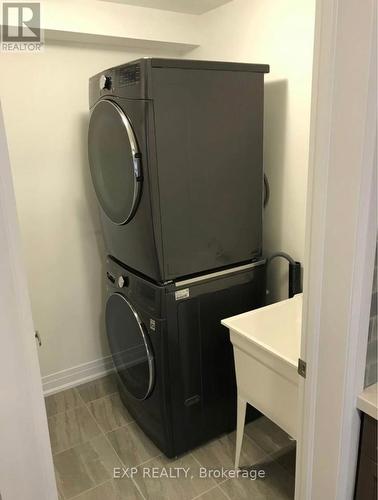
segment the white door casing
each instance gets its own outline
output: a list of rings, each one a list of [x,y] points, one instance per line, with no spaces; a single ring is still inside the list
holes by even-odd
[[[359,416],[356,406],[357,394],[362,391],[365,366],[368,325],[377,223],[376,130],[376,5],[374,0],[317,0],[314,69],[311,126],[309,186],[307,216],[303,322],[301,356],[307,363],[307,379],[300,385],[301,403],[297,457],[296,500],[348,500],[353,498],[359,434]]]

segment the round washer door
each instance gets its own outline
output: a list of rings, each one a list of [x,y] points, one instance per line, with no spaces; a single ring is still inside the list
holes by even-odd
[[[117,371],[125,387],[129,393],[137,399],[142,400],[147,398],[153,389],[155,378],[154,361],[151,343],[145,328],[133,306],[128,301],[124,296],[118,293],[114,293],[108,299],[105,314],[107,335],[114,363]]]
[[[138,206],[141,190],[142,180],[141,157],[136,138],[130,121],[119,105],[113,101],[108,99],[99,100],[91,111],[88,136],[88,150],[90,167],[93,184],[101,207],[110,220],[117,225],[125,224],[132,219]]]

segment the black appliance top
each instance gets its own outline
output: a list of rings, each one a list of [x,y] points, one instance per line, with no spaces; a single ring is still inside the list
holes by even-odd
[[[126,63],[115,68],[114,69],[120,68],[125,66],[149,62],[150,67],[169,68],[192,69],[220,70],[227,71],[243,71],[265,73],[269,73],[269,65],[265,64],[259,64],[245,63],[221,61],[194,60],[186,59],[158,58],[152,58],[146,57]]]
[[[150,58],[146,57],[128,62],[128,63],[104,70],[90,78],[89,83],[90,107],[100,98],[104,96],[113,96],[142,99],[153,99],[152,86],[151,86],[154,70],[163,69],[168,70],[175,69],[179,70],[226,71],[264,74],[269,72],[269,65],[265,64],[257,64],[234,62],[213,61],[180,59],[158,58]]]

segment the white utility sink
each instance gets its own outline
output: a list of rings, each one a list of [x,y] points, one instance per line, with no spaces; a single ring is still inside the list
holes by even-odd
[[[236,316],[222,320],[222,324],[230,330],[230,337],[233,345],[238,394],[238,421],[237,452],[240,448],[243,431],[246,403],[250,403],[294,438],[297,434],[298,380],[297,368],[300,349],[302,306],[302,294],[298,294],[292,298]],[[238,465],[238,452],[236,462]]]

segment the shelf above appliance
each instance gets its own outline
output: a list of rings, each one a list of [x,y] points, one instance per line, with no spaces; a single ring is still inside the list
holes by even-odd
[[[112,3],[118,3],[136,6],[177,12],[191,14],[202,14],[232,1],[233,0],[190,0],[192,1],[184,0],[101,0]]]
[[[200,45],[198,44],[179,41],[171,41],[155,39],[138,38],[134,37],[105,35],[96,33],[86,32],[80,32],[51,29],[44,29],[45,42],[57,42],[80,43],[95,44],[105,46],[148,49],[154,50],[159,49],[175,50],[175,51],[183,53],[194,49]]]

